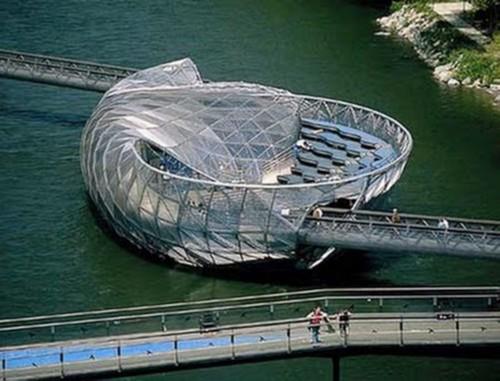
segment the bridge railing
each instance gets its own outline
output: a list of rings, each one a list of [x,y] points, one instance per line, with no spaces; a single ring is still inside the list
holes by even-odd
[[[399,214],[397,222],[392,220],[391,213],[370,211],[356,211],[324,207],[322,217],[308,216],[304,221],[299,233],[303,243],[328,247],[333,246],[339,248],[365,250],[383,250],[437,253],[453,255],[459,255],[500,259],[500,222],[488,220],[474,220],[446,217],[449,226],[443,225],[441,217],[421,215]]]
[[[495,230],[477,229],[468,229],[451,227],[446,229],[437,226],[417,224],[406,222],[395,223],[383,221],[363,220],[354,220],[346,218],[320,217],[322,218],[307,217],[307,224],[320,225],[326,223],[333,227],[337,224],[339,224],[338,228],[349,225],[353,225],[358,226],[372,230],[379,229],[390,229],[394,231],[411,231],[430,232],[436,237],[442,236],[460,235],[464,237],[468,237],[472,236],[481,238],[482,237],[486,238],[489,237],[496,239],[500,239],[500,231]]]
[[[107,65],[98,64],[86,61],[72,60],[56,57],[5,50],[0,50],[0,77],[3,77],[38,82],[95,91],[105,91],[122,79],[136,72],[136,69]]]
[[[304,317],[318,303],[330,314],[347,308],[358,313],[371,312],[425,312],[442,310],[467,311],[494,310],[498,308],[500,288],[489,288],[410,288],[388,289],[333,289],[313,290],[235,298],[198,301],[160,305],[124,308],[0,320],[0,341],[6,345],[14,345],[75,339],[143,333],[159,333],[183,329],[199,329],[202,317],[208,315],[219,325],[250,323],[266,320],[275,320]]]
[[[21,379],[49,377],[65,377],[87,373],[112,372],[123,372],[137,368],[178,366],[192,363],[237,360],[254,356],[285,355],[300,352],[371,345],[378,346],[455,345],[500,343],[500,312],[481,313],[445,313],[447,314],[425,313],[390,314],[356,313],[352,315],[346,329],[333,320],[321,324],[320,334],[321,344],[310,343],[309,322],[305,319],[290,319],[223,326],[204,332],[194,329],[146,335],[138,335],[52,343],[12,348],[2,348],[15,352],[0,352],[3,381]]]
[[[490,220],[482,220],[461,218],[446,216],[436,216],[417,214],[399,213],[400,222],[394,224],[391,220],[392,213],[387,212],[364,210],[351,210],[347,209],[322,207],[324,218],[332,221],[336,220],[341,221],[352,221],[358,223],[389,224],[392,226],[409,226],[414,227],[418,226],[429,229],[444,230],[437,225],[445,217],[449,224],[448,231],[457,231],[486,232],[489,234],[496,234],[500,235],[500,221]]]

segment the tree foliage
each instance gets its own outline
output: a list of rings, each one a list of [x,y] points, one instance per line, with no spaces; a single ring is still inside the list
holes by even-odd
[[[472,0],[472,3],[479,12],[484,14],[485,20],[488,26],[488,33],[493,34],[497,28],[498,22],[498,16],[499,14],[498,9],[500,6],[500,0]]]
[[[497,0],[472,0],[472,4],[478,9],[486,10],[495,5],[499,3],[498,2]]]

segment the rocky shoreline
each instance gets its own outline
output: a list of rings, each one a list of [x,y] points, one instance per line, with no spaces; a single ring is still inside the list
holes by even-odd
[[[445,29],[443,32],[443,25],[438,16],[429,12],[419,11],[410,6],[406,5],[399,10],[387,16],[376,19],[382,29],[388,32],[394,33],[410,42],[421,59],[423,59],[433,70],[434,77],[439,81],[452,87],[456,87],[460,86],[484,90],[492,96],[496,105],[500,107],[500,79],[496,79],[490,84],[483,79],[468,77],[460,80],[457,73],[460,57],[455,60],[450,60],[448,53],[452,47],[452,41],[448,38],[444,38],[449,35]],[[453,26],[445,26],[451,30]]]

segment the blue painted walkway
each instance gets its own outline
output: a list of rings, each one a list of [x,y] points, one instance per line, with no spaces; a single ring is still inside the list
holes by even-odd
[[[105,342],[89,346],[84,344],[54,346],[49,343],[50,347],[42,347],[34,349],[26,349],[12,350],[0,352],[0,360],[5,360],[5,369],[15,369],[54,365],[60,364],[61,347],[63,351],[64,364],[93,360],[113,359],[118,357],[118,342],[111,344]],[[174,340],[169,338],[163,341],[154,338],[154,343],[145,338],[143,342],[127,344],[125,339],[121,344],[121,357],[142,356],[168,353],[174,351]],[[178,352],[184,351],[202,349],[214,347],[231,347],[230,335],[226,337],[204,337],[178,340]],[[235,336],[234,345],[255,344],[260,342],[281,341],[286,340],[286,335],[283,331],[274,333]]]

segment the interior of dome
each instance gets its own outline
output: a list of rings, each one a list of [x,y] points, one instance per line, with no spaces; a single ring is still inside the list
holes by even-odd
[[[333,123],[325,120],[302,118],[300,122],[299,136],[290,147],[283,150],[275,156],[267,160],[252,155],[247,152],[253,149],[252,140],[246,143],[247,151],[245,156],[237,156],[246,149],[240,146],[239,151],[232,152],[235,156],[234,165],[222,160],[216,163],[216,173],[209,173],[193,166],[179,158],[171,151],[162,148],[152,142],[142,141],[138,147],[141,156],[146,162],[159,170],[179,176],[214,181],[221,181],[229,179],[233,183],[240,182],[245,183],[250,170],[244,165],[255,166],[251,178],[257,178],[256,183],[267,184],[287,184],[318,183],[346,178],[379,168],[396,156],[396,152],[390,144],[381,139],[363,131]],[[256,151],[260,149],[260,145],[256,143]],[[205,158],[211,157],[209,152]]]

